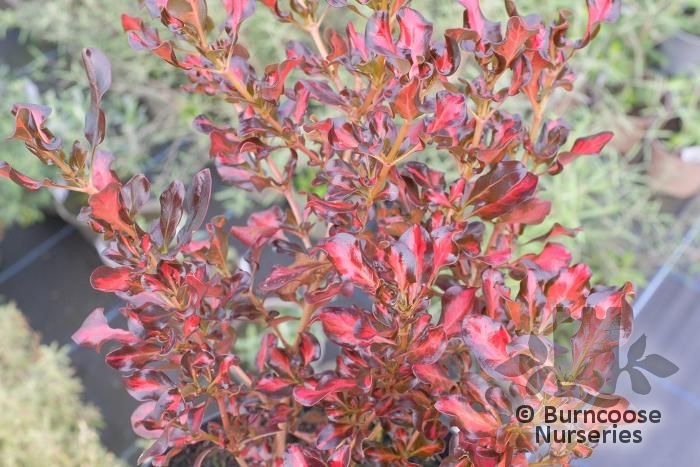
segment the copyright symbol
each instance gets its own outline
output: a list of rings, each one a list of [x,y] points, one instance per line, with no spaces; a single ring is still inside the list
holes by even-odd
[[[534,417],[534,410],[531,406],[525,405],[520,405],[516,410],[515,414],[518,421],[522,423],[528,423],[532,421]]]

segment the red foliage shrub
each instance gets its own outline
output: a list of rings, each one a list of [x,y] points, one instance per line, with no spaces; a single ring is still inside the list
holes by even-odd
[[[601,23],[615,18],[620,5],[616,0],[589,0],[588,26],[583,39],[570,39],[566,13],[552,24],[519,15],[512,0],[505,1],[510,18],[504,27],[483,17],[478,0],[463,0],[464,24],[440,33],[403,0],[329,0],[330,7],[369,11],[341,31],[320,27],[329,7],[314,0],[260,1],[281,20],[308,31],[317,51],[302,42],[289,42],[284,61],[255,71],[237,32],[256,7],[254,0],[224,0],[227,15],[218,34],[203,0],[145,2],[175,38],[167,41],[142,20],[125,15],[121,22],[134,49],[146,49],[187,74],[189,91],[221,97],[236,108],[239,121],[231,126],[198,117],[194,125],[211,137],[211,156],[223,180],[247,191],[277,190],[287,203],[251,215],[247,225],[227,228],[222,217],[206,224],[207,237],[192,239],[204,222],[211,191],[210,172],[198,172],[187,189],[175,181],[160,195],[161,218],[147,226],[137,216],[150,195],[148,179],[139,174],[123,184],[110,169],[111,155],[99,148],[106,129],[100,102],[111,81],[109,62],[97,49],[86,49],[83,58],[92,90],[85,126],[86,144],[75,142],[68,153],[45,125],[49,110],[35,105],[15,105],[15,134],[42,162],[56,166],[63,180],[34,181],[2,163],[0,174],[30,189],[60,186],[89,195],[81,216],[110,243],[105,254],[116,266],[100,266],[91,276],[92,287],[122,298],[128,330],[110,328],[101,309],[93,311],[73,339],[82,345],[118,344],[106,357],[107,364],[122,372],[127,392],[143,403],[132,418],[137,434],[157,441],[141,456],[163,466],[186,445],[202,442],[230,452],[242,466],[281,462],[290,465],[522,465],[528,462],[561,463],[590,453],[590,445],[573,443],[541,447],[534,444],[533,424],[519,423],[513,413],[519,404],[582,404],[581,393],[598,397],[617,340],[609,329],[614,322],[624,338],[630,333],[629,283],[621,288],[591,287],[587,265],[571,265],[571,255],[553,238],[576,233],[560,226],[535,241],[543,245],[540,254],[519,254],[519,237],[528,226],[542,222],[551,207],[537,196],[538,177],[556,175],[578,156],[597,154],[612,136],[608,131],[567,143],[569,129],[564,121],[545,119],[546,101],[557,88],[571,89],[574,77],[568,60],[594,37]],[[533,383],[522,361],[553,361],[555,314],[563,312],[572,327],[569,371],[556,367]],[[237,328],[244,321],[266,325],[255,368],[244,368],[236,354]],[[319,371],[320,345],[309,326],[318,322],[325,336],[341,349],[333,369]],[[420,162],[422,152],[430,145],[455,161],[454,173],[441,173]],[[315,172],[314,193],[296,193],[293,182],[299,159]],[[260,278],[258,261],[270,248],[289,256],[290,262]],[[249,249],[237,270],[226,260],[230,235]],[[274,296],[298,308],[298,317],[282,316],[268,304]],[[528,121],[505,110],[519,96],[529,103]],[[291,343],[278,331],[280,323],[297,320],[298,332]],[[352,303],[359,293],[371,300],[371,307],[338,304]],[[213,410],[218,411],[220,423],[202,421]]]

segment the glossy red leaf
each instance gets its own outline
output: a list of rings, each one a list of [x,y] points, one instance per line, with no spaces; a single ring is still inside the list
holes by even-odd
[[[448,91],[439,91],[436,97],[436,110],[432,120],[426,129],[427,133],[436,133],[447,128],[463,123],[466,117],[467,109],[464,95],[452,93]]]
[[[441,327],[435,327],[426,331],[425,333],[412,343],[408,356],[412,362],[423,364],[433,364],[438,361],[446,349],[447,345],[447,340],[445,332]]]
[[[551,201],[543,200],[536,198],[532,198],[517,205],[511,210],[499,217],[501,222],[508,223],[516,223],[530,225],[534,225],[542,223],[549,214],[551,210]]]
[[[303,360],[304,365],[308,365],[317,360],[321,357],[321,346],[316,337],[310,333],[306,332],[301,335],[299,343],[299,352]]]
[[[375,290],[378,278],[376,274],[366,263],[359,243],[356,238],[349,234],[344,233],[340,233],[323,242],[318,248],[326,252],[338,273],[345,279],[350,281],[359,286],[371,290]]]
[[[516,206],[529,198],[534,192],[538,182],[538,177],[529,172],[525,166],[519,161],[504,161],[499,163],[488,173],[477,179],[470,194],[470,198],[467,204],[473,205],[475,209],[472,214],[485,219],[493,219],[509,212]]]
[[[211,174],[209,169],[205,169],[196,173],[193,177],[185,198],[185,202],[183,209],[187,216],[187,221],[177,234],[177,243],[181,245],[189,241],[193,232],[200,229],[205,219],[209,205],[211,196],[212,182]]]
[[[570,264],[572,257],[571,253],[563,245],[556,243],[547,243],[541,253],[525,255],[521,259],[535,264],[543,270],[552,273],[557,273],[561,270],[568,267]]]
[[[354,389],[357,388],[357,382],[353,380],[337,378],[338,379],[332,379],[327,382],[316,387],[296,387],[293,392],[295,399],[302,405],[307,407],[314,406],[327,397],[336,393],[350,389]]]
[[[93,288],[105,292],[127,291],[130,287],[131,276],[132,272],[131,268],[125,266],[119,267],[100,266],[94,270],[90,278],[90,282]]]
[[[463,319],[474,310],[476,288],[472,288],[455,285],[447,289],[442,296],[442,308],[439,323],[442,326],[447,337],[451,337],[457,335],[461,332]]]
[[[273,375],[266,375],[259,379],[256,384],[256,389],[267,394],[271,394],[276,396],[291,395],[292,386],[293,382],[284,378],[272,376]]]
[[[115,183],[111,183],[98,193],[90,197],[88,202],[91,209],[91,215],[92,219],[98,222],[104,229],[121,232],[128,235],[135,236],[135,231],[131,219],[129,219],[122,196],[120,186]]]
[[[108,185],[120,182],[116,174],[111,168],[114,158],[111,153],[97,149],[92,160],[91,171],[91,182],[94,188],[98,190],[104,190]]]

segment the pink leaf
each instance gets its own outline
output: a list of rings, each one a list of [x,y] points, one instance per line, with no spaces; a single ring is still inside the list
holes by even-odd
[[[81,326],[79,330],[72,335],[72,339],[77,345],[92,347],[99,351],[102,344],[109,341],[114,341],[123,344],[129,344],[138,342],[138,337],[126,330],[111,328],[108,323],[105,317],[103,308],[97,308],[88,316]]]
[[[474,436],[478,437],[495,436],[496,431],[501,424],[488,412],[479,412],[471,406],[467,398],[459,395],[452,395],[439,400],[435,404],[435,408],[440,412],[455,418],[455,422],[460,429]]]
[[[252,249],[258,249],[270,240],[285,238],[282,229],[284,220],[283,213],[279,207],[275,206],[264,211],[254,213],[250,216],[246,227],[232,227],[230,231],[233,236]]]

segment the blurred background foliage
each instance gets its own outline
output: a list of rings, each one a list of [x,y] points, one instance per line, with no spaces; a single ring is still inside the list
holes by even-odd
[[[55,345],[48,346],[39,344],[39,337],[29,327],[22,314],[11,304],[0,305],[0,457],[3,467],[127,467],[101,445],[98,430],[102,422],[95,408],[81,401],[82,385],[70,366],[67,348],[59,348]]]
[[[584,229],[576,240],[568,242],[577,260],[591,262],[597,279],[616,283],[631,277],[640,286],[667,252],[675,230],[683,229],[664,209],[647,176],[652,141],[659,141],[674,152],[700,143],[697,84],[691,75],[676,72],[678,58],[667,52],[663,45],[680,32],[700,34],[700,0],[637,0],[625,2],[619,23],[605,26],[591,46],[573,60],[579,84],[573,93],[557,95],[550,103],[551,118],[564,117],[572,124],[572,137],[612,128],[619,135],[601,158],[579,160],[560,176],[544,180],[545,196],[553,202],[553,214],[549,221]],[[124,11],[135,12],[138,2],[105,2],[101,0],[0,0],[7,5],[0,12],[0,29],[7,41],[16,37],[23,52],[13,63],[0,66],[0,101],[5,103],[29,101],[60,108],[60,118],[52,118],[52,128],[66,138],[80,137],[87,92],[80,64],[80,50],[87,45],[95,45],[106,51],[114,66],[114,84],[107,101],[109,132],[106,147],[117,154],[117,169],[123,177],[145,169],[156,177],[155,192],[171,177],[186,178],[207,162],[207,140],[190,128],[193,117],[201,112],[225,121],[234,119],[231,108],[212,99],[189,95],[179,90],[184,78],[154,57],[131,50],[120,27],[119,15]],[[254,45],[253,60],[261,74],[264,64],[284,59],[284,42],[290,39],[305,39],[302,32],[276,22],[271,14],[259,5],[259,13],[244,25],[244,41]],[[28,194],[9,184],[0,184],[0,196],[8,207],[0,212],[0,227],[40,220],[42,212],[52,205],[47,194]],[[584,30],[586,18],[585,0],[516,0],[520,13],[539,13],[554,21],[560,8],[572,9],[573,32]],[[436,30],[457,25],[464,9],[455,1],[414,0],[412,4],[435,23]],[[250,207],[252,196],[239,190],[224,189],[216,197],[228,211],[238,215]],[[15,144],[3,158],[34,175],[41,175]],[[449,171],[452,163],[443,154],[429,153],[418,156],[436,169]],[[495,20],[506,19],[502,1],[482,2],[486,15]],[[345,15],[329,13],[328,24],[342,30]],[[13,121],[7,113],[0,121],[0,133],[10,134]],[[311,179],[302,175],[295,183],[301,190],[310,189]],[[669,129],[669,120],[678,123]]]

